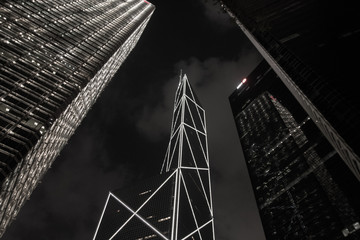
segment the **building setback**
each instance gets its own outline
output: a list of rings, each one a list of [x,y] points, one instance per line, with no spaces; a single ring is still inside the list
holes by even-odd
[[[219,0],[222,6],[236,22],[245,34],[298,101],[351,170],[360,181],[360,142],[357,138],[360,134],[360,105],[356,78],[357,74],[357,61],[354,61],[360,53],[360,23],[357,18],[358,8],[355,1],[351,2],[330,2],[321,0],[317,1],[277,0],[266,1],[262,0]]]
[[[215,240],[214,223],[210,179],[205,112],[191,87],[186,75],[182,75],[175,96],[174,109],[171,130],[170,140],[160,175],[139,184],[135,184],[123,189],[113,191],[109,193],[106,203],[93,239],[98,240],[120,239],[125,240],[202,240]]]
[[[0,196],[0,236],[4,233],[5,229],[16,216],[21,207],[29,197],[43,175],[47,170],[105,87],[136,44],[154,10],[154,6],[147,1],[139,0],[90,0],[56,0],[26,1],[5,0],[0,2],[0,66],[0,176],[1,189]]]
[[[229,98],[250,177],[264,231],[267,239],[360,239],[360,197],[358,193],[360,186],[358,179],[349,169],[340,156],[271,68],[266,61],[262,61],[248,77],[243,81]]]

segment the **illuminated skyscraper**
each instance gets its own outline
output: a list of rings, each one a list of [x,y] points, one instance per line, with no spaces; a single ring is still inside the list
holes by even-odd
[[[136,44],[154,10],[154,6],[145,0],[96,0],[92,1],[82,0],[54,0],[26,1],[5,0],[0,2],[0,66],[0,126],[1,130],[0,143],[0,237],[36,186],[39,180],[47,170],[105,87]]]
[[[325,137],[265,61],[263,61],[230,96],[230,101],[239,135],[254,193],[265,234],[267,239],[346,239],[353,240],[360,239],[360,197],[358,193],[360,183]]]
[[[357,138],[360,134],[360,104],[356,79],[358,75],[358,65],[356,59],[360,53],[360,22],[357,18],[358,12],[357,1],[340,2],[336,1],[330,2],[326,1],[268,0],[219,0],[224,8],[236,22],[244,33],[295,97],[304,109],[355,175],[360,181],[360,142]]]
[[[214,225],[210,180],[205,113],[189,83],[186,75],[180,77],[180,81],[176,92],[170,140],[160,175],[143,183],[133,185],[127,188],[110,192],[93,240],[117,239],[126,240],[159,240],[215,240]]]

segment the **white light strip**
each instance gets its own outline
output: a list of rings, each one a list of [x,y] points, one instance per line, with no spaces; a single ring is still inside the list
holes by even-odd
[[[196,225],[197,231],[199,228],[195,214],[193,208],[189,195],[186,185],[184,178],[182,174],[180,170],[180,172],[181,174],[180,174],[182,181],[184,185],[185,190],[187,199],[190,205],[191,210],[193,217],[194,220]],[[202,240],[202,238],[200,235],[201,240]]]
[[[97,226],[96,231],[94,235],[93,240],[95,240],[98,230],[101,224],[101,221],[105,212],[108,202],[110,198],[110,192],[109,192],[106,202],[101,215],[99,222]]]
[[[201,149],[204,156],[205,156],[205,160],[207,164],[208,169],[209,167],[209,165],[208,156],[207,154],[206,156],[207,152],[205,152],[203,144],[198,134],[199,132],[197,132],[197,138],[200,144]],[[200,131],[201,134],[205,135],[205,139],[207,138],[206,134],[204,134],[201,132]],[[205,143],[206,145],[206,142]]]
[[[211,203],[208,198],[203,184],[202,181],[202,179],[198,170],[197,171],[197,172],[202,189],[203,193],[205,197],[205,199],[207,203],[211,213],[212,215],[212,208]],[[193,156],[194,163],[196,167],[197,168],[198,168],[197,166],[197,162],[193,153],[192,148],[190,144],[189,142],[189,144],[189,148],[191,152],[192,158]],[[190,141],[189,140],[187,136],[187,132],[185,130],[185,136],[188,142]],[[209,164],[207,160],[206,162],[206,157],[205,155],[205,160],[208,168],[209,168]],[[207,170],[209,171],[210,170],[206,169]],[[200,145],[202,146],[201,143]],[[210,184],[209,187],[210,189]],[[204,155],[204,152],[203,153]]]
[[[192,149],[189,139],[187,135],[187,133],[185,130],[185,135],[188,143],[191,154],[195,163],[196,168],[197,166],[196,162],[197,162],[194,154],[192,150]],[[205,155],[204,156],[204,151],[202,151],[203,156],[207,166],[208,169],[209,167],[209,165],[207,161],[205,160],[207,159]],[[198,139],[201,147],[201,142],[199,138]]]
[[[190,167],[182,166],[179,168],[184,169],[198,170],[202,170],[207,171],[210,169],[204,168]]]
[[[113,197],[126,208],[131,212],[134,214],[117,230],[109,239],[109,240],[113,239],[122,228],[135,216],[137,217],[154,231],[165,240],[169,240],[160,232],[150,224],[144,219],[141,216],[137,215],[137,212],[141,209],[144,204],[135,212],[123,202],[113,194],[111,193],[110,193],[112,197]]]
[[[197,113],[198,113],[200,120],[200,121],[204,129],[205,127],[205,125],[201,117],[201,115],[198,109],[199,108],[203,110],[203,111],[205,110],[192,99],[187,96],[186,95],[187,99],[188,99],[195,104]]]
[[[173,127],[172,131],[175,132],[177,131],[174,129],[174,128],[177,121],[179,120],[181,111],[182,110],[177,111],[176,116],[174,111],[173,120],[173,125],[172,123]]]
[[[190,96],[185,95],[188,99],[192,101],[197,107],[204,111],[205,111],[201,105],[198,104],[200,103],[198,103],[189,97]]]
[[[210,220],[202,225],[202,226],[192,232],[186,236],[182,239],[180,240],[187,240],[185,239],[191,236],[191,235],[200,230],[207,225],[212,222],[213,222],[213,219]],[[213,239],[215,240],[215,236]]]
[[[203,192],[207,203],[210,211],[212,215],[212,210],[211,203],[208,198],[207,194],[205,190],[205,188],[202,181],[203,181],[203,180],[200,175],[199,171],[197,169],[197,172],[200,182],[202,189]],[[211,197],[211,196],[212,195],[208,196]],[[210,184],[209,187],[210,189]]]
[[[169,151],[171,144],[170,146],[171,142],[171,140],[168,145],[164,160],[161,168],[160,174],[164,173],[163,172],[165,163],[166,163],[168,162],[169,154],[170,151]],[[167,172],[167,166],[165,171]]]
[[[208,179],[209,183],[208,181],[209,186],[210,198],[210,206],[212,215],[213,217],[213,209],[212,194],[211,186],[210,173],[210,169],[208,172]]]
[[[187,107],[189,111],[190,116],[194,125],[195,126],[197,127],[194,119],[193,114],[191,110],[190,106],[187,100],[185,102]],[[204,124],[203,124],[200,116],[198,112],[197,113],[199,118],[202,126],[201,126],[204,130]],[[199,132],[201,130],[199,130],[196,128]],[[195,112],[194,114],[196,114]]]
[[[172,221],[171,240],[177,240],[177,231],[178,231],[177,227],[178,219],[179,201],[180,190],[179,183],[179,169],[177,169],[173,172],[177,172],[176,173],[175,192],[174,199],[173,218]]]
[[[247,80],[245,77],[237,87],[236,89],[239,89]]]
[[[129,207],[113,194],[110,191],[110,195],[120,202],[123,205],[131,212],[134,214],[121,226],[109,240],[111,240],[126,224],[129,221],[135,216],[136,216],[146,224],[150,227],[162,237],[166,240],[168,240],[166,237],[161,234],[158,230],[153,227],[145,220],[140,216],[136,214],[142,209],[142,208],[162,187],[174,174],[176,172],[174,172],[155,190],[153,193],[136,211],[134,211]]]
[[[188,138],[187,135],[186,131],[184,131],[185,133],[185,139],[188,144],[189,149],[192,157],[193,162],[196,168],[197,168],[196,160],[192,151],[192,149]],[[182,167],[181,165],[180,168]]]
[[[181,125],[185,125],[190,128],[196,131],[197,132],[198,132],[205,136],[206,134],[191,126],[184,122],[182,123],[181,124]]]
[[[169,154],[172,154],[169,156],[169,160],[167,164],[167,171],[169,171],[172,163],[173,161],[174,156],[176,147],[179,142],[179,138],[180,134],[179,133],[175,142],[173,152],[170,151],[172,150],[170,147],[169,152]],[[180,156],[176,156],[174,157],[178,157]],[[180,145],[179,148],[180,150]]]

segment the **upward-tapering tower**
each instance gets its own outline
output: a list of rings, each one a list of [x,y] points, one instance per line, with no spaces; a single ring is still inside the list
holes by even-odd
[[[210,181],[209,162],[207,144],[207,138],[205,116],[205,112],[200,103],[188,80],[187,76],[183,75],[180,80],[175,96],[174,109],[171,130],[170,140],[162,168],[162,172],[175,172],[175,185],[174,202],[172,216],[172,239],[214,239],[214,231],[213,212]],[[186,224],[188,229],[192,229],[192,236],[185,237],[187,233],[182,227]]]
[[[136,44],[151,16],[155,7],[147,1],[141,0],[45,0],[37,1],[15,0],[5,0],[0,2],[0,131],[0,237],[28,198],[42,177],[85,116],[90,108]]]
[[[214,223],[210,179],[205,113],[189,83],[187,76],[181,75],[175,98],[170,140],[160,175],[145,182],[123,189],[110,192],[93,240],[108,240],[112,239],[131,240],[135,239],[140,240],[150,239],[155,240],[215,240]]]

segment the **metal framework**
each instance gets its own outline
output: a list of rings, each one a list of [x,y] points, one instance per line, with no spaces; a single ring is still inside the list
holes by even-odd
[[[0,2],[0,68],[0,181],[1,185],[0,200],[0,236],[15,217],[36,186],[103,90],[136,44],[152,14],[155,6],[142,0],[102,0],[90,1],[84,0],[70,1],[50,0],[34,1],[18,1],[6,0]]]
[[[170,140],[160,174],[157,180],[133,186],[128,190],[110,192],[94,236],[93,240],[130,239],[143,240],[147,239],[178,240],[208,240],[215,239],[214,230],[214,224],[208,153],[205,116],[205,112],[191,87],[186,75],[181,75],[175,98]],[[121,197],[128,200],[120,200]]]

